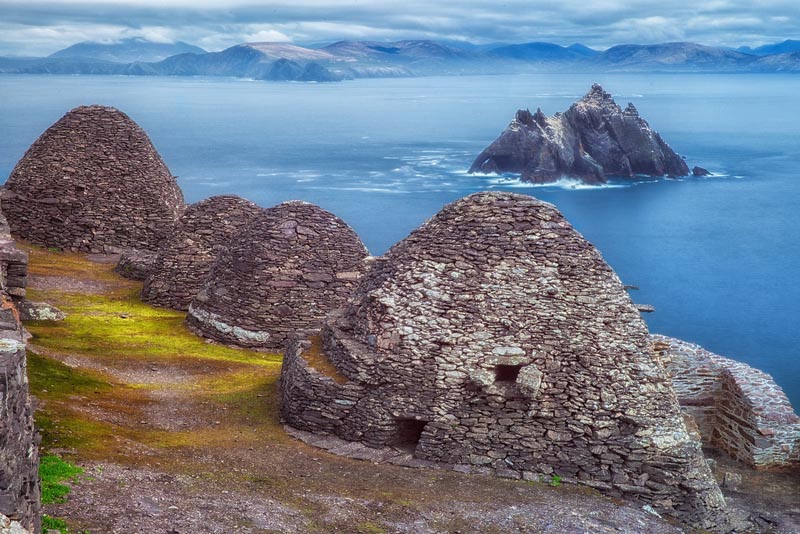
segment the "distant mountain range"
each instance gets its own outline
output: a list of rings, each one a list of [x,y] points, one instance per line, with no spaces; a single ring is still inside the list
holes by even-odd
[[[353,78],[541,72],[625,72],[629,71],[670,72],[800,72],[800,41],[786,41],[772,45],[734,50],[683,42],[648,45],[618,45],[601,52],[578,43],[566,47],[545,42],[514,44],[477,45],[427,40],[406,40],[393,42],[345,41],[311,47],[304,47],[286,43],[245,43],[217,52],[208,52],[183,42],[171,44],[155,43],[139,39],[128,39],[115,44],[79,43],[44,58],[0,58],[0,73],[156,75],[169,76],[223,76],[270,80],[330,82]]]
[[[737,49],[737,51],[759,56],[763,56],[781,54],[786,54],[800,51],[800,40],[787,40],[779,43],[761,46],[753,49],[749,47],[741,47]]]
[[[158,43],[139,38],[130,38],[114,43],[81,42],[51,54],[48,58],[61,59],[91,59],[103,61],[123,63],[146,62],[157,62],[177,54],[188,53],[203,54],[207,52],[202,48],[179,41],[175,43]]]

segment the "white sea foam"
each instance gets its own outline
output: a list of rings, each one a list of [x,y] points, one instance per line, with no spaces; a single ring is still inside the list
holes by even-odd
[[[518,188],[522,189],[535,188],[554,188],[578,190],[612,189],[630,187],[633,183],[628,184],[622,183],[588,184],[578,179],[566,177],[563,177],[553,182],[545,183],[535,183],[524,181],[519,178],[500,177],[496,177],[488,180],[492,188],[499,187]]]
[[[379,187],[312,187],[311,189],[316,190],[339,191],[352,191],[370,193],[404,194],[411,193],[414,191],[409,191],[397,189],[391,189]]]

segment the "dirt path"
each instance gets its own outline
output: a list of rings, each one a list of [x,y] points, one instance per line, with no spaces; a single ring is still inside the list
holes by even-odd
[[[281,356],[227,348],[207,343],[184,330],[181,313],[144,306],[138,299],[139,284],[116,277],[110,263],[92,262],[81,256],[55,254],[31,248],[31,299],[51,302],[69,314],[62,323],[28,323],[32,335],[30,365],[32,389],[40,401],[38,421],[44,432],[44,447],[68,457],[87,469],[65,504],[46,506],[47,514],[65,519],[74,531],[87,530],[93,534],[136,533],[151,534],[305,532],[380,533],[493,532],[612,533],[673,533],[681,530],[631,504],[609,500],[583,488],[565,485],[559,487],[442,471],[373,464],[334,456],[289,438],[279,425],[277,387]]]

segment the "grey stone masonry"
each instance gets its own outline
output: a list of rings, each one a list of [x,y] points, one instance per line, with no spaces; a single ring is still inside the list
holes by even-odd
[[[157,252],[133,249],[128,249],[121,254],[117,264],[114,269],[116,273],[131,280],[143,281],[153,272],[157,257]]]
[[[283,421],[298,429],[378,447],[406,446],[415,459],[520,478],[557,476],[618,496],[640,499],[659,511],[701,528],[726,530],[725,501],[702,455],[699,437],[688,430],[668,376],[653,351],[648,330],[619,279],[597,251],[565,219],[555,207],[531,197],[507,193],[478,193],[450,204],[372,265],[345,306],[324,322],[320,341],[299,339],[288,346],[281,377]]]
[[[169,233],[184,207],[182,194],[175,180],[143,130],[125,114],[116,109],[102,106],[82,106],[70,111],[48,129],[36,140],[13,170],[6,183],[2,196],[3,209],[15,235],[38,245],[68,250],[96,253],[117,253],[129,248],[155,250]]]
[[[800,417],[794,411],[784,392],[768,374],[742,363],[712,353],[695,344],[660,335],[653,335],[654,347],[659,352],[668,372],[672,375],[673,386],[683,409],[694,417],[705,442],[723,451],[735,459],[756,468],[781,467],[800,464]]]
[[[186,321],[189,328],[204,337],[239,346],[268,349],[284,349],[288,337],[298,332],[311,332],[318,330],[325,315],[345,302],[363,271],[367,251],[356,233],[338,217],[315,205],[298,201],[290,201],[260,212],[237,234],[233,237],[212,266],[205,285],[191,303]]]
[[[9,518],[2,514],[0,514],[0,534],[32,534],[29,530],[23,528],[21,524],[17,521],[13,521]]]
[[[27,255],[15,247],[4,217],[0,214],[0,514],[6,516],[32,532],[40,533],[40,517],[41,509],[38,470],[38,441],[34,426],[32,405],[28,387],[25,345],[15,303],[22,292],[27,268]],[[0,529],[4,528],[4,520],[0,519]]]
[[[142,293],[143,301],[156,305],[181,310],[186,310],[205,282],[212,264],[237,232],[243,228],[257,214],[263,211],[258,205],[237,196],[227,195],[212,197],[187,207],[177,224],[175,230],[160,248],[151,273],[146,277]]]

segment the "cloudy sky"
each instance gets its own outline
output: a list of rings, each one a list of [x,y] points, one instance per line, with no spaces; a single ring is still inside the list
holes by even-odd
[[[88,40],[108,42],[131,36],[166,42],[183,40],[213,51],[247,41],[289,41],[303,45],[345,39],[385,40],[415,38],[466,40],[476,43],[548,41],[566,45],[579,42],[598,48],[624,43],[648,43],[684,40],[723,46],[757,45],[800,37],[800,0],[511,0],[412,0],[392,1],[370,0],[282,0],[271,2],[252,0],[83,0],[0,0],[0,55],[46,55],[73,43]]]

